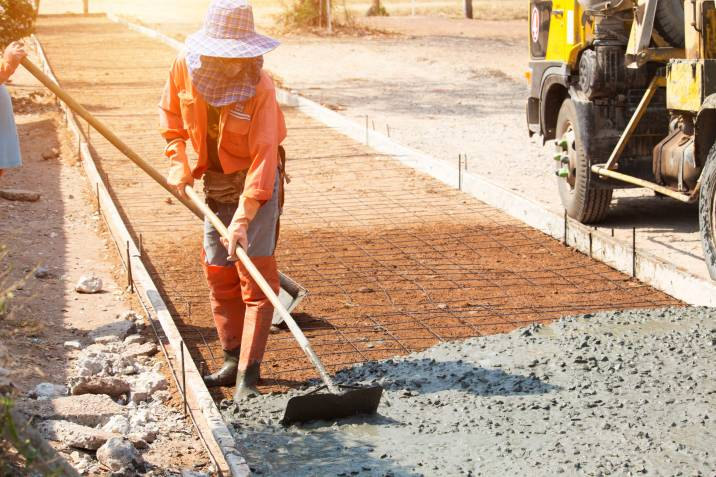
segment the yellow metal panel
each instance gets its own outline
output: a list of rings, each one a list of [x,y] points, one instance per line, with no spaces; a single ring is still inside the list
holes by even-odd
[[[553,0],[552,13],[546,56],[546,61],[559,61],[567,63],[573,68],[575,68],[579,52],[583,49],[586,35],[585,28],[582,24],[582,10],[576,0]]]
[[[703,62],[696,60],[681,60],[670,62],[667,74],[667,108],[677,110],[698,112],[700,108],[703,98],[703,83],[702,79],[703,71]]]

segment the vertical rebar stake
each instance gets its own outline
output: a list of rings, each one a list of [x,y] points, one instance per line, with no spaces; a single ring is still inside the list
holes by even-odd
[[[127,241],[126,244],[127,269],[127,271],[128,287],[131,293],[135,292],[134,291],[133,285],[132,270],[131,263],[130,246],[129,241]]]
[[[468,157],[466,153],[464,155],[464,170],[467,171],[468,169]]]
[[[374,132],[375,130],[375,121],[373,120],[371,120],[372,128]]]
[[[564,226],[563,243],[566,247],[567,243],[568,225],[568,218],[566,208],[564,211]]]
[[[458,189],[462,191],[462,156],[460,153],[458,156]]]
[[[184,350],[184,343],[182,339],[180,342],[181,365],[182,383],[182,389],[183,405],[184,417],[186,417],[187,413],[186,385],[185,365]]]
[[[634,226],[633,228],[632,239],[632,277],[636,279],[636,263],[637,259],[636,250],[636,230]]]
[[[389,137],[391,137],[390,127],[389,124],[386,124],[386,129],[388,138]]]
[[[366,139],[365,141],[366,145],[369,145],[369,117],[367,114],[365,117],[365,125]]]
[[[593,238],[591,230],[589,233],[589,257],[592,258],[593,254]]]
[[[614,237],[615,235],[615,231],[613,227],[611,230],[611,237]]]

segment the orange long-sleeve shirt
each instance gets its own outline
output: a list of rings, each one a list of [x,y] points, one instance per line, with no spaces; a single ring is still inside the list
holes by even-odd
[[[230,114],[235,111],[234,104],[221,108],[218,143],[219,149],[219,160],[225,173],[247,170],[247,176],[242,197],[262,202],[271,198],[278,165],[278,147],[286,136],[285,119],[276,99],[275,88],[271,78],[262,70],[260,80],[256,87],[256,95],[246,102],[241,115]],[[207,139],[207,104],[192,83],[185,59],[181,53],[173,64],[160,101],[160,126],[163,137],[169,141],[179,138],[190,140],[199,157],[192,169],[194,178],[200,178],[208,166]]]

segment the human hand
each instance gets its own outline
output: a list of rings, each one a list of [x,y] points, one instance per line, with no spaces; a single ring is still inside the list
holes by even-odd
[[[236,253],[237,245],[241,247],[243,250],[247,250],[248,246],[248,220],[244,218],[239,218],[232,221],[228,228],[229,241],[223,237],[221,239],[222,244],[226,247],[228,254],[228,259],[232,261],[238,261],[239,259]]]
[[[171,163],[167,177],[167,183],[172,186],[176,187],[178,195],[183,198],[187,198],[184,190],[186,186],[193,186],[194,180],[186,153],[186,146],[184,141],[180,140],[175,140],[168,145],[165,150],[165,154],[170,158]]]
[[[9,44],[4,51],[3,56],[3,60],[14,69],[19,65],[23,58],[27,57],[27,53],[24,49],[24,45],[20,42],[16,41]]]

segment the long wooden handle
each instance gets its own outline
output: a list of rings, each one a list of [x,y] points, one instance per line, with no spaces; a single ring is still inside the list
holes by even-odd
[[[85,120],[121,152],[200,218],[207,217],[223,237],[228,239],[228,231],[223,224],[191,187],[186,187],[185,193],[189,199],[180,196],[176,188],[168,184],[164,176],[135,152],[109,129],[106,125],[96,118],[27,58],[23,58],[22,64],[27,70],[77,114]],[[285,321],[300,346],[316,368],[323,381],[332,393],[340,392],[303,333],[259,271],[253,264],[244,250],[237,246],[237,255],[261,289]]]
[[[286,323],[298,343],[319,373],[324,383],[331,393],[338,394],[340,391],[318,357],[300,328],[281,302],[271,287],[250,259],[245,250],[237,246],[236,253],[239,259],[246,268],[251,276],[258,285]],[[190,186],[186,186],[185,193],[190,199],[201,211],[223,238],[229,240],[228,228],[222,222]]]
[[[89,112],[26,57],[22,60],[21,64],[46,87],[51,91],[78,115],[86,121],[122,153],[139,167],[166,190],[187,207],[196,215],[203,219],[201,211],[190,201],[185,198],[181,197],[175,187],[168,184],[164,176],[135,152],[109,129],[105,124]]]

